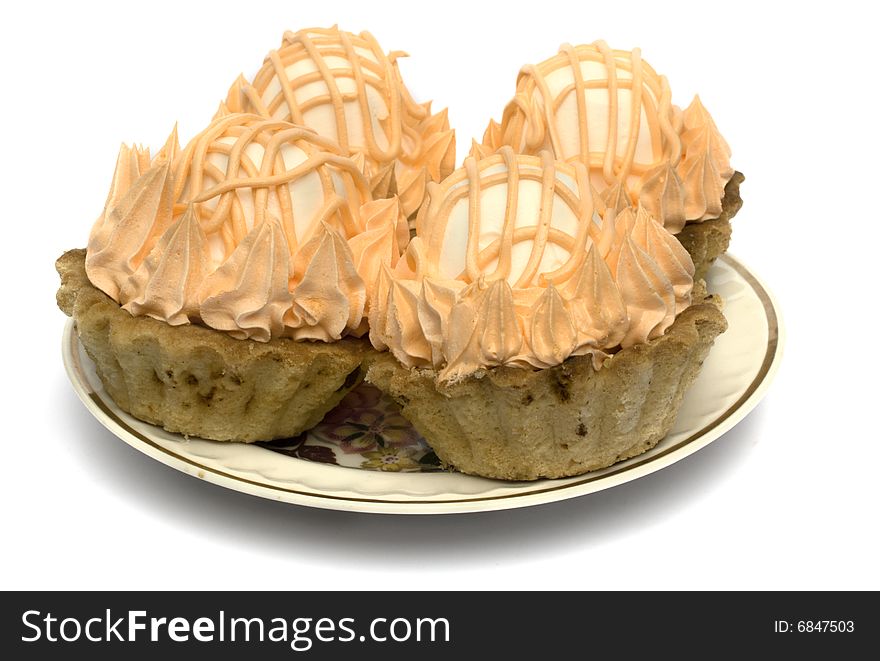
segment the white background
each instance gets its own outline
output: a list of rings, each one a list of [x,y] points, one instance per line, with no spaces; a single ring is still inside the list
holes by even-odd
[[[878,136],[876,20],[858,3],[721,5],[620,2],[467,3],[295,2],[152,2],[108,5],[16,3],[6,8],[0,29],[2,214],[2,403],[2,588],[504,589],[509,588],[879,589],[878,534],[878,359]],[[461,156],[513,93],[518,68],[553,55],[560,43],[604,39],[617,48],[641,47],[645,59],[670,79],[675,103],[684,106],[698,91],[734,150],[733,164],[747,176],[731,249],[771,287],[780,303],[789,338],[780,372],[762,403],[733,431],[679,464],[626,485],[575,500],[517,511],[440,517],[359,515],[284,505],[224,490],[155,463],[112,436],[82,407],[66,378],[59,353],[64,316],[55,306],[55,258],[68,248],[82,247],[104,201],[120,141],[139,141],[158,149],[177,119],[183,141],[203,128],[238,72],[252,75],[285,30],[334,24],[351,31],[370,30],[386,50],[407,50],[403,73],[416,98],[449,107]]]

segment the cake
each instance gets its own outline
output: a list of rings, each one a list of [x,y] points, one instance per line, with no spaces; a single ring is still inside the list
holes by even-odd
[[[431,186],[416,222],[416,234],[396,267],[383,266],[370,312],[370,338],[375,348],[391,352],[372,358],[366,379],[399,401],[402,412],[430,444],[441,461],[465,473],[516,480],[563,477],[601,468],[653,447],[670,429],[687,388],[693,382],[716,336],[727,328],[717,297],[706,296],[701,283],[694,286],[694,265],[686,250],[643,206],[614,209],[596,203],[585,164],[556,161],[548,150],[537,156],[517,155],[509,145],[480,160],[471,157],[443,183]]]
[[[142,148],[122,146],[107,202],[90,235],[87,251],[70,251],[57,262],[63,283],[58,298],[63,310],[74,317],[81,342],[94,361],[105,389],[124,411],[172,431],[217,440],[251,441],[293,436],[315,425],[361,378],[368,297],[380,267],[394,265],[408,237],[408,227],[396,198],[372,200],[369,184],[356,164],[334,143],[303,127],[250,114],[221,114],[181,150],[175,131],[155,158]]]
[[[226,110],[255,113],[309,127],[340,145],[342,150],[359,162],[376,197],[398,196],[406,216],[414,216],[424,198],[427,182],[441,180],[453,170],[455,159],[455,135],[450,129],[446,110],[432,115],[430,102],[416,104],[401,77],[397,60],[406,54],[396,50],[386,55],[373,36],[367,32],[355,34],[334,27],[327,29],[314,28],[285,33],[280,49],[269,52],[262,67],[250,81],[241,75],[229,90],[224,106]]]
[[[505,107],[500,124],[490,120],[481,143],[474,143],[470,154],[479,159],[506,145],[523,154],[535,154],[548,149],[558,160],[583,163],[588,169],[599,203],[616,210],[632,205],[641,205],[679,239],[695,260],[697,278],[703,278],[710,264],[728,248],[731,231],[730,220],[740,208],[739,186],[744,177],[730,166],[730,149],[698,96],[683,110],[673,104],[669,82],[642,59],[639,49],[631,51],[614,50],[601,40],[588,45],[562,45],[558,54],[540,63],[523,67],[517,79],[515,96]]]
[[[58,259],[58,305],[75,320],[77,334],[109,396],[126,412],[170,431],[218,441],[253,442],[292,437],[310,429],[365,379],[394,399],[446,468],[509,481],[565,477],[599,469],[650,449],[667,434],[716,337],[727,329],[719,297],[708,293],[702,277],[713,260],[726,250],[742,177],[730,167],[729,148],[698,97],[684,111],[672,105],[669,84],[634,52],[613,51],[603,42],[561,49],[557,56],[521,71],[515,96],[458,170],[447,114],[413,101],[396,64],[402,52],[385,53],[369,33],[354,34],[334,28],[288,32],[254,77],[238,76],[210,124],[181,148],[175,128],[159,152],[122,145],[104,210],[92,227],[87,249],[71,250]]]

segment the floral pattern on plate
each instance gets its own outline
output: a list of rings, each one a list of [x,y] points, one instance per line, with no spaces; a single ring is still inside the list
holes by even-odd
[[[401,414],[396,403],[373,386],[362,384],[347,395],[318,425],[297,437],[259,443],[262,447],[296,458],[360,469],[394,472],[417,472],[436,471],[441,469],[439,460],[423,438]]]

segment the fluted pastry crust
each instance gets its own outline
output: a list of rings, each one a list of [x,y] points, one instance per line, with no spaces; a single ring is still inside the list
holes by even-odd
[[[445,464],[465,473],[511,480],[525,480],[570,476],[596,470],[641,453],[656,445],[671,429],[686,391],[693,382],[714,340],[727,326],[717,297],[710,296],[681,313],[664,336],[617,352],[601,370],[595,370],[589,356],[574,356],[555,368],[536,370],[502,367],[482,370],[456,383],[442,383],[434,370],[405,368],[389,354],[376,354],[368,368],[366,379],[392,396],[402,406],[402,411]]]
[[[739,193],[740,185],[745,179],[744,174],[736,171],[726,185],[725,192],[722,202],[722,213],[718,218],[694,223],[687,223],[684,227],[676,236],[691,256],[695,266],[695,279],[703,279],[715,259],[726,252],[729,245],[732,232],[730,220],[736,215],[743,203]]]
[[[346,338],[330,343],[275,338],[266,343],[233,339],[224,333],[196,325],[172,326],[149,317],[134,317],[89,282],[84,269],[85,250],[69,250],[55,262],[62,282],[56,297],[60,308],[75,320],[79,338],[94,363],[105,389],[119,407],[138,418],[174,432],[216,440],[255,441],[294,436],[316,425],[362,378],[361,364],[366,351],[372,351],[366,339]]]

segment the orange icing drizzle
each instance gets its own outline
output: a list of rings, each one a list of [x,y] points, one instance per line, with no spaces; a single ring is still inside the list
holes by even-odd
[[[646,165],[634,162],[635,151],[640,135],[640,123],[643,105],[649,128],[651,144],[655,159],[669,158],[677,161],[678,137],[671,124],[671,95],[667,79],[657,74],[641,57],[639,48],[631,52],[610,49],[603,40],[588,46],[563,45],[558,55],[542,63],[523,67],[519,75],[517,94],[511,104],[522,114],[512,115],[503,139],[510,145],[525,140],[525,153],[536,153],[548,145],[557,156],[564,153],[558,117],[560,107],[573,92],[576,101],[579,151],[568,160],[577,159],[592,170],[600,170],[606,182],[610,184],[625,180],[631,174],[641,175],[647,169]],[[586,90],[608,90],[607,137],[604,152],[591,152],[589,148],[589,127]],[[620,112],[619,93],[623,89],[631,91],[628,138],[621,157],[617,131]],[[547,82],[547,75],[564,68],[570,69],[574,81],[553,95]],[[607,73],[606,79],[585,80],[579,63],[589,61],[603,64]],[[540,112],[544,122],[528,127],[536,111]],[[540,99],[537,109],[530,103],[536,91]],[[618,70],[628,71],[632,78],[623,78],[618,76]],[[542,124],[546,129],[547,137],[539,128]],[[653,94],[644,94],[646,87]]]
[[[231,114],[217,119],[188,145],[174,161],[174,200],[181,200],[174,205],[174,215],[182,213],[188,203],[193,203],[205,233],[220,235],[227,258],[253,227],[266,221],[271,197],[277,201],[282,226],[292,254],[324,223],[328,223],[349,238],[362,231],[347,199],[355,202],[355,207],[370,199],[368,184],[351,159],[345,157],[338,146],[308,129],[277,120],[269,120],[253,115]],[[314,172],[319,176],[323,201],[321,209],[309,219],[307,232],[297,238],[290,185]],[[307,154],[307,160],[288,170],[280,153],[282,146],[292,144]],[[253,219],[247,219],[240,195],[242,191],[253,192]],[[251,143],[260,144],[264,151],[261,162],[255,163],[245,151]],[[223,153],[228,159],[225,171],[209,161],[209,154]],[[338,173],[345,189],[346,199],[337,194],[331,172]],[[213,209],[203,203],[216,198],[218,202]],[[234,139],[232,145],[219,141],[225,137]]]
[[[361,168],[370,179],[374,193],[384,196],[397,192],[408,215],[415,212],[421,203],[428,180],[438,181],[454,169],[455,149],[454,132],[450,130],[445,110],[431,116],[430,103],[416,104],[403,82],[397,64],[397,58],[407,55],[398,51],[386,55],[370,33],[351,34],[334,27],[327,29],[315,28],[285,33],[280,50],[270,52],[263,66],[250,83],[240,76],[230,90],[225,103],[226,109],[236,112],[250,112],[307,126],[311,124],[306,116],[310,110],[325,108],[334,117],[335,133],[326,136],[336,141],[347,155],[366,157]],[[345,107],[357,103],[362,141],[352,129]],[[287,71],[300,63],[312,63],[314,70],[291,76]],[[369,90],[382,100],[384,107],[374,107]],[[277,81],[279,89],[271,99],[265,99],[269,89]]]
[[[553,196],[559,196],[577,218],[590,218],[593,213],[593,204],[585,169],[577,163],[569,166],[554,161],[549,152],[541,152],[540,159],[517,156],[510,147],[501,147],[498,155],[505,165],[505,171],[482,174],[498,163],[499,157],[478,162],[473,158],[465,159],[464,166],[439,185],[431,185],[430,199],[442,199],[441,205],[424,204],[417,220],[417,233],[426,240],[429,260],[439,261],[451,209],[466,195],[469,203],[465,270],[456,277],[466,282],[473,282],[483,276],[490,280],[510,278],[513,266],[511,255],[514,244],[529,240],[531,247],[528,262],[517,276],[515,287],[522,287],[568,278],[580,262],[578,248],[583,249],[589,228],[588,223],[580,223],[577,235],[571,236],[551,225]],[[483,216],[480,200],[484,191],[503,182],[508,185],[501,237],[494,240],[482,249],[478,249],[483,223]],[[541,199],[539,215],[534,226],[515,227],[519,204],[520,181],[535,181],[541,184]],[[539,273],[538,269],[549,243],[563,247],[570,255],[566,263],[550,273]],[[557,170],[561,166],[577,185],[577,193],[557,179]],[[499,262],[493,272],[486,273],[487,268],[496,258]],[[535,166],[530,168],[519,168],[521,163]],[[493,218],[499,215],[498,209],[492,209]],[[466,179],[467,186],[459,185]]]
[[[625,206],[641,203],[672,232],[678,232],[687,221],[699,221],[718,216],[724,187],[734,172],[729,164],[729,149],[698,98],[683,112],[671,103],[671,89],[665,76],[659,75],[642,59],[639,48],[630,52],[610,49],[603,40],[589,45],[563,45],[557,55],[539,64],[523,66],[517,80],[517,92],[504,111],[500,125],[491,120],[481,144],[474,143],[470,154],[481,159],[507,144],[519,153],[536,154],[547,148],[559,159],[582,162],[590,171],[594,185],[600,186],[599,195],[606,205],[618,211]],[[601,149],[590,145],[591,131],[597,129],[599,118],[589,107],[597,102],[589,97],[597,90],[607,90],[607,111],[601,121],[607,136]],[[602,64],[605,76],[584,76],[583,63]],[[554,90],[549,79],[564,74],[572,81]],[[638,155],[640,141],[649,140],[651,160]],[[628,115],[624,114],[621,100],[624,90],[629,94]],[[619,132],[620,118],[627,117],[625,142]],[[562,136],[576,133],[576,145]],[[574,112],[561,110],[574,100]]]
[[[242,91],[258,113],[267,116],[274,116],[285,103],[292,123],[305,124],[303,113],[313,108],[326,105],[333,110],[337,129],[336,140],[346,153],[366,146],[368,155],[376,162],[388,161],[399,156],[403,126],[400,114],[404,111],[421,120],[424,116],[424,109],[413,102],[408,94],[404,95],[389,82],[395,80],[393,60],[385,55],[373,36],[367,32],[356,35],[333,28],[328,30],[314,29],[284,33],[281,50],[269,52],[266,65],[258,73],[251,86],[242,87]],[[388,145],[387,149],[380,148],[373,127],[367,94],[368,85],[381,95],[385,101],[389,115],[384,127]],[[344,107],[346,102],[358,102],[366,145],[351,145]],[[316,95],[302,102],[298,101],[294,90],[318,81],[324,82],[326,93]],[[302,60],[311,60],[319,70],[302,74],[291,81],[287,73],[288,67]],[[266,104],[261,98],[273,79],[277,79],[281,86],[280,92]],[[350,69],[330,68],[325,59],[329,56],[342,57],[350,63]],[[351,79],[355,85],[355,92],[342,92],[337,83],[338,78]],[[356,52],[355,46],[369,50],[375,61]],[[373,75],[364,76],[365,69]]]

